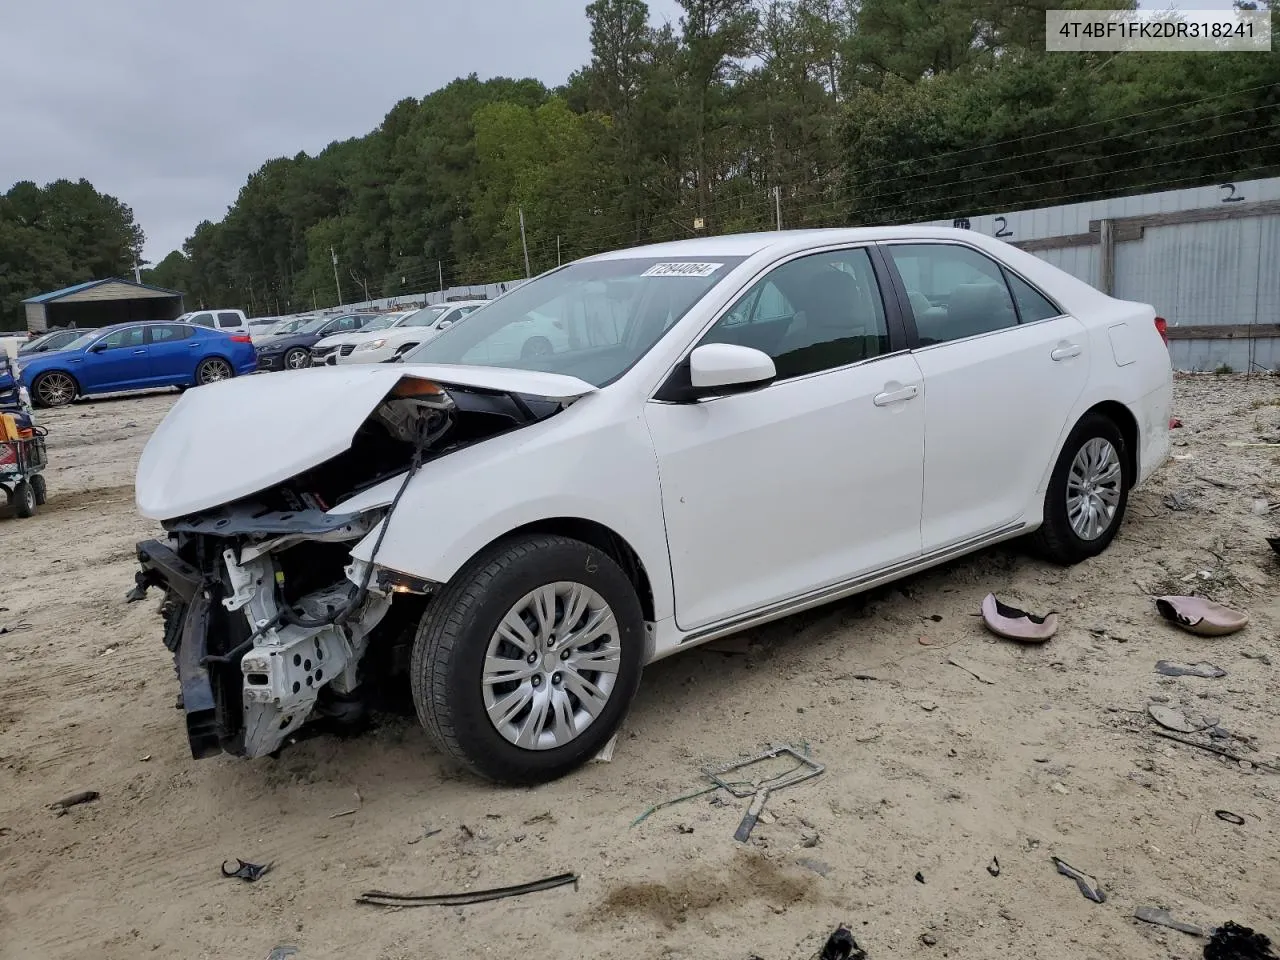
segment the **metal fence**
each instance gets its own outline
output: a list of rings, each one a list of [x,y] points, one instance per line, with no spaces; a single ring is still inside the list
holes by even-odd
[[[1280,370],[1280,177],[1116,198],[1005,214],[936,221],[931,225],[966,227],[998,237],[1037,255],[1112,296],[1149,303],[1168,321],[1174,368],[1199,371],[1227,369],[1237,372]]]

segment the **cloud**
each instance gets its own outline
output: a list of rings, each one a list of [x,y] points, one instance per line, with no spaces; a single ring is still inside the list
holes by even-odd
[[[590,58],[584,0],[334,0],[220,0],[215,4],[165,0],[45,0],[5,10],[6,55],[0,61],[0,128],[0,191],[19,180],[87,179],[131,206],[147,234],[146,257],[155,262],[180,245],[200,220],[222,217],[248,175],[269,158],[322,150],[330,142],[368,133],[400,98],[423,96],[461,75],[535,77],[553,86]],[[657,0],[650,4],[655,22],[678,18],[676,0]]]

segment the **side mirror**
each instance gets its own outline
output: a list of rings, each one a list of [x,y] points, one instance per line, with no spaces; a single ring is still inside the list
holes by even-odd
[[[447,328],[451,326],[454,321],[450,320],[445,320],[438,325],[438,329],[442,330]]]
[[[739,345],[715,343],[699,346],[693,350],[687,361],[679,366],[656,396],[656,399],[677,402],[693,402],[700,398],[745,392],[766,386],[776,378],[777,372],[773,359],[760,350]]]

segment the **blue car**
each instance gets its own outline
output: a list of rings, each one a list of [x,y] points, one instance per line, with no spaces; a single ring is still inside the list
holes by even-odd
[[[36,407],[65,406],[78,396],[158,388],[198,386],[253,372],[257,365],[256,352],[249,337],[178,322],[149,322],[122,324],[90,330],[58,351],[20,358],[20,377]]]

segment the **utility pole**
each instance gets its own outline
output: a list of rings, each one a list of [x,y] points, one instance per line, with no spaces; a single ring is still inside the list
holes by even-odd
[[[438,260],[438,284],[439,292],[443,293],[443,285],[442,262],[441,260]]]
[[[783,230],[781,202],[780,186],[775,186],[774,191],[776,215],[776,219],[777,231]]]
[[[519,210],[520,229],[526,272],[526,278],[531,278],[531,271],[526,237],[524,216],[522,206]]]
[[[316,292],[313,287],[313,310],[318,311],[318,301]]]
[[[562,265],[561,251],[561,238],[558,234],[556,238],[557,254],[557,265],[560,266]]]
[[[331,257],[334,271],[335,283],[337,290],[337,305],[342,305],[343,300],[338,269],[338,259],[333,247],[331,245]]]
[[[141,270],[141,266],[135,257],[135,262],[133,268],[136,283],[141,284],[140,274]]]

